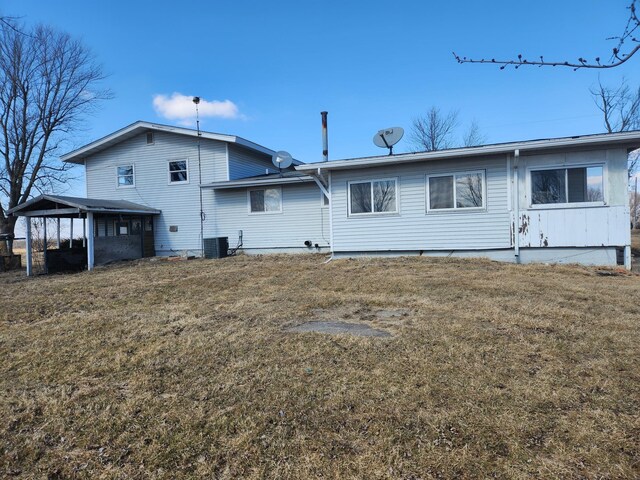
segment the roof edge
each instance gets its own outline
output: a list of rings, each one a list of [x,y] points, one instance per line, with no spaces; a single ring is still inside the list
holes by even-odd
[[[358,158],[334,160],[326,162],[320,162],[310,163],[295,167],[297,171],[305,172],[321,169],[343,169],[378,166],[399,163],[407,163],[421,161],[430,161],[451,159],[456,157],[461,158],[502,154],[517,150],[521,153],[580,146],[613,145],[619,144],[628,146],[636,145],[632,148],[640,148],[640,129],[635,131],[610,133],[520,141],[472,147],[466,147],[444,150]]]

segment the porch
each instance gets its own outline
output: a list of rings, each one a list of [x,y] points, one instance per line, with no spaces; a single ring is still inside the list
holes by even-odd
[[[34,274],[33,257],[32,218],[44,218],[44,273],[53,273],[86,269],[91,270],[96,266],[119,260],[129,260],[155,255],[153,218],[162,212],[156,209],[126,201],[93,199],[52,195],[41,195],[10,210],[10,215],[26,217],[26,264],[28,277]],[[56,249],[48,248],[48,238],[46,226],[46,219],[56,219]],[[61,219],[69,219],[69,243],[63,246],[61,240]],[[73,240],[73,219],[82,219],[82,240]]]

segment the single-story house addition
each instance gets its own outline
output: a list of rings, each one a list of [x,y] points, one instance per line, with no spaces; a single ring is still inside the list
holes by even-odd
[[[428,152],[359,158],[304,164],[298,161],[281,173],[270,163],[274,151],[239,137],[209,133],[142,122],[138,122],[63,156],[62,160],[85,165],[88,199],[124,200],[159,212],[151,217],[155,255],[201,255],[202,238],[228,237],[230,245],[248,253],[330,251],[334,257],[365,255],[421,255],[486,257],[502,261],[577,263],[600,265],[630,264],[630,243],[627,160],[629,152],[640,147],[640,131],[508,143]],[[108,226],[88,229],[98,238],[112,234]]]

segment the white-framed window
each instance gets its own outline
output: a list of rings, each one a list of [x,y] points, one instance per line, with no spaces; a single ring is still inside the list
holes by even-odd
[[[280,187],[275,187],[273,188],[261,188],[248,190],[248,205],[249,213],[282,213],[282,192]]]
[[[168,179],[170,184],[188,183],[189,179],[188,174],[188,159],[182,159],[180,160],[172,160],[168,162]]]
[[[119,188],[135,187],[135,172],[134,165],[122,165],[122,166],[116,166],[117,186]]]
[[[604,205],[604,164],[588,165],[565,167],[533,168],[529,170],[530,196],[532,206],[553,205],[566,205],[579,204]]]
[[[321,197],[321,206],[322,208],[329,207],[329,198],[325,193],[321,191],[320,193]]]
[[[349,215],[386,214],[398,213],[397,192],[397,179],[391,178],[389,179],[379,179],[363,181],[353,181],[348,183],[349,197]]]
[[[151,145],[154,144],[155,139],[154,136],[154,132],[147,132],[146,135],[146,143],[147,145]]]
[[[486,186],[484,169],[479,171],[471,171],[448,174],[428,175],[426,179],[426,185],[427,211],[458,211],[481,210],[485,208]]]

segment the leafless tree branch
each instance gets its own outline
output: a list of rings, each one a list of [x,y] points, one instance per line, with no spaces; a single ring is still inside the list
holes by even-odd
[[[0,22],[0,233],[13,233],[17,218],[7,216],[6,211],[29,199],[33,191],[52,191],[67,180],[69,166],[60,162],[56,156],[71,132],[79,128],[86,115],[92,113],[101,100],[111,98],[111,91],[99,87],[105,77],[101,68],[84,45],[67,34],[45,26],[38,26],[25,34],[13,23]]]
[[[517,69],[522,66],[536,66],[569,67],[575,70],[582,69],[609,69],[617,67],[625,63],[640,50],[640,39],[636,36],[640,28],[640,19],[637,12],[636,3],[637,0],[633,0],[627,8],[629,11],[629,17],[623,33],[619,36],[609,38],[606,40],[617,40],[616,46],[612,48],[611,56],[607,62],[601,62],[601,57],[596,57],[593,62],[581,57],[575,61],[548,61],[542,56],[535,60],[530,60],[523,57],[520,53],[516,59],[506,60],[487,59],[483,58],[479,59],[474,59],[465,57],[452,52],[455,58],[458,63],[478,63],[499,65],[501,70],[509,66],[513,66]],[[633,45],[627,53],[623,51],[628,44]]]

